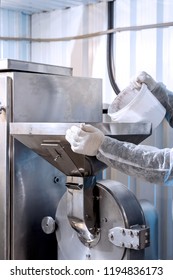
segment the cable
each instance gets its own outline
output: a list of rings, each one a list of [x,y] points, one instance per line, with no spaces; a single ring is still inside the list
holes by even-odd
[[[113,52],[113,47],[114,35],[115,34],[111,33],[107,35],[107,66],[108,74],[110,81],[111,84],[113,89],[117,95],[118,95],[120,91],[115,81],[115,79],[113,71],[114,67]],[[108,30],[113,29],[114,27],[114,1],[110,1],[112,2],[108,2]]]

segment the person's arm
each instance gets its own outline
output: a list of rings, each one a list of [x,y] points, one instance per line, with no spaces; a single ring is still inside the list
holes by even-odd
[[[120,141],[113,139],[109,137],[105,137],[103,142],[99,148],[97,155],[96,154],[97,159],[103,162],[107,165],[116,169],[128,175],[138,177],[152,183],[160,184],[173,185],[173,149],[158,149],[154,147],[150,146],[142,145],[137,145],[130,143]]]
[[[140,89],[142,83],[144,83],[146,84],[148,88],[159,101],[163,106],[166,110],[166,114],[165,116],[171,127],[173,127],[173,93],[167,89],[165,85],[162,83],[157,83],[150,75],[143,71],[144,72],[139,73],[136,78],[134,78],[131,82],[131,86],[137,89]]]
[[[143,145],[137,145],[117,140],[106,136],[98,129],[90,125],[86,125],[82,124],[81,127],[72,126],[70,130],[69,128],[66,133],[66,140],[71,144],[71,148],[74,152],[90,156],[96,156],[98,160],[102,161],[108,166],[112,167],[128,175],[138,177],[144,179],[149,182],[154,183],[160,184],[173,185],[173,149],[158,149],[154,147]]]
[[[167,89],[165,85],[162,83],[157,83],[155,88],[152,91],[153,95],[157,98],[166,110],[166,114],[165,117],[169,123],[172,128],[173,126],[173,93]]]

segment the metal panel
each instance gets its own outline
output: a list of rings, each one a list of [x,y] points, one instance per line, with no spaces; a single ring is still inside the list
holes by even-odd
[[[54,217],[57,206],[61,197],[66,189],[65,185],[66,179],[64,175],[58,170],[54,168],[50,164],[23,145],[17,141],[14,141],[14,149],[13,166],[14,170],[13,174],[12,197],[12,201],[11,240],[11,255],[10,259],[20,260],[51,259],[57,259],[57,242],[54,234],[47,236],[42,230],[41,225],[42,219],[46,216]]]
[[[97,160],[95,157],[86,157],[83,155],[77,154],[72,151],[70,147],[70,144],[66,141],[65,136],[66,131],[73,125],[80,125],[79,123],[75,124],[71,123],[10,123],[10,132],[15,138],[28,147],[37,153],[49,162],[58,169],[68,176],[90,176],[95,174],[100,171],[106,167],[106,165]],[[106,135],[114,138],[119,139],[125,140],[131,142],[139,143],[150,134],[151,130],[151,124],[147,123],[124,123],[120,124],[114,123],[91,123],[96,127],[97,127]]]
[[[51,75],[47,75],[27,73],[21,73],[17,72],[12,74],[13,76],[13,92],[14,96],[13,100],[14,104],[13,118],[14,122],[64,122],[65,119],[68,122],[102,122],[102,100],[101,79],[94,79],[75,77],[70,77]]]
[[[6,77],[0,77],[0,108],[7,108],[0,111],[0,259],[8,259],[10,252],[8,247],[10,238],[9,225],[10,219],[9,221],[10,205],[10,169],[9,140],[9,136],[8,131],[9,133],[10,110],[10,104],[11,86],[10,79]]]
[[[3,72],[8,70],[11,71],[19,71],[37,73],[41,73],[50,74],[63,75],[67,76],[72,75],[72,68],[63,67],[59,66],[55,66],[46,64],[42,64],[24,61],[15,60],[9,59],[4,59],[0,60],[0,72]]]
[[[57,243],[55,234],[48,236],[43,233],[41,226],[42,219],[46,216],[55,216],[56,209],[59,201],[66,189],[65,182],[65,175],[51,165],[41,157],[16,140],[10,143],[10,150],[8,145],[9,133],[9,112],[6,119],[6,111],[2,109],[7,106],[8,110],[12,111],[12,121],[54,121],[61,122],[63,120],[70,122],[76,119],[80,121],[90,120],[101,121],[102,117],[102,104],[101,79],[88,79],[69,76],[64,76],[23,72],[1,72],[0,77],[2,80],[0,101],[3,106],[1,111],[0,118],[0,176],[0,224],[1,228],[0,235],[0,259],[57,259]],[[11,80],[11,87],[8,93],[7,86],[7,80]],[[6,101],[7,97],[12,102],[11,106]],[[10,161],[9,152],[12,154]],[[10,203],[6,200],[10,199]]]

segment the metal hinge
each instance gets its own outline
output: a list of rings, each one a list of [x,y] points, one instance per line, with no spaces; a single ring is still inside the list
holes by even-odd
[[[110,242],[114,244],[115,246],[127,248],[136,250],[140,250],[145,248],[149,246],[150,244],[150,232],[149,227],[148,227],[144,225],[136,225],[134,226],[133,226],[129,229],[124,228],[120,227],[116,227],[109,230],[108,237]]]

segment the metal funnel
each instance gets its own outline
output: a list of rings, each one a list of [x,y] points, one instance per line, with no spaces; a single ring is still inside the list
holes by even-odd
[[[16,139],[35,152],[46,160],[61,171],[68,176],[93,176],[99,171],[105,168],[106,165],[97,160],[96,157],[90,157],[74,153],[70,148],[70,144],[66,141],[65,136],[66,130],[73,125],[79,125],[79,123],[10,123],[10,134]],[[137,144],[141,142],[151,134],[151,123],[113,123],[93,123],[91,124],[100,129],[105,135],[115,138],[119,140],[130,142]]]

